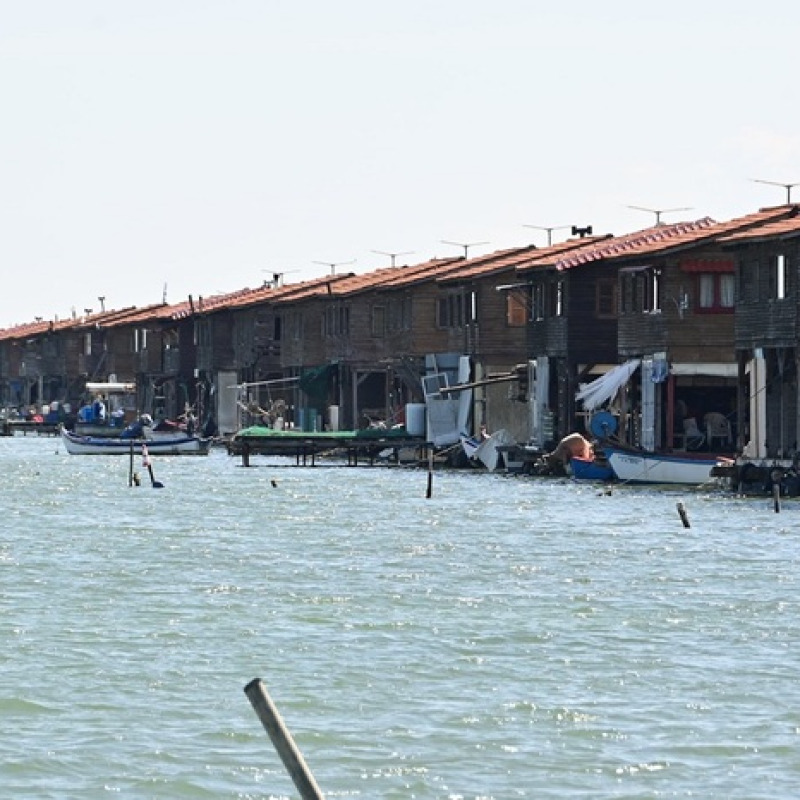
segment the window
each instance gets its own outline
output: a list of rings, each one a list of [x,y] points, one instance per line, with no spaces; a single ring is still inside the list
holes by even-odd
[[[543,284],[539,283],[532,286],[531,305],[531,321],[539,321],[544,319],[545,315],[545,288]]]
[[[207,319],[196,319],[193,332],[194,344],[199,347],[207,347],[211,345],[211,335],[210,324]]]
[[[617,311],[618,289],[616,281],[609,279],[599,280],[596,286],[596,302],[595,313],[598,318],[607,318],[616,316]]]
[[[714,273],[697,273],[697,310],[701,313],[732,313],[735,302],[735,274],[727,272],[718,272]]]
[[[323,331],[325,336],[330,337],[339,337],[349,335],[350,310],[348,306],[338,304],[329,306],[326,310],[323,320]]]
[[[661,311],[661,269],[655,269],[648,272],[647,279],[647,287],[645,305],[645,310],[652,313]]]
[[[647,267],[638,267],[621,269],[623,313],[658,313],[661,309],[661,270]]]
[[[395,331],[410,330],[411,326],[411,299],[407,294],[398,298],[393,298],[388,307],[388,327],[390,331]]]
[[[476,324],[478,320],[478,297],[476,291],[471,291],[468,296],[469,305],[467,311],[468,316],[467,320],[468,324]]]
[[[463,296],[459,293],[452,293],[439,298],[437,305],[437,326],[441,328],[456,328],[463,327],[464,319]]]
[[[285,321],[287,328],[286,332],[288,336],[289,340],[297,342],[302,340],[302,335],[303,321],[302,312],[296,311],[290,311],[286,316]]]
[[[147,347],[147,329],[143,328],[134,329],[134,352],[143,352]]]
[[[506,301],[506,319],[508,327],[524,327],[527,321],[527,305],[525,293],[519,290],[511,290],[507,292]]]
[[[382,305],[377,305],[372,307],[371,331],[373,336],[380,337],[384,336],[386,332],[386,307]]]
[[[563,280],[558,280],[550,284],[550,316],[556,317],[560,317],[564,315],[564,303],[565,285]]]
[[[789,259],[786,255],[781,253],[775,257],[774,268],[774,289],[773,296],[777,299],[786,299],[790,289]]]

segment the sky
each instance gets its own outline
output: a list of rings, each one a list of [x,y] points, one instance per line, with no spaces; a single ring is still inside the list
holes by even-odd
[[[43,319],[195,298],[260,286],[278,272],[286,283],[350,271],[361,273],[387,266],[564,240],[574,226],[592,226],[594,233],[623,234],[662,222],[701,218],[728,219],[787,201],[787,188],[759,182],[800,183],[800,114],[797,57],[800,2],[683,0],[662,3],[516,0],[335,0],[139,0],[127,3],[104,0],[0,0],[0,265],[0,328]]]

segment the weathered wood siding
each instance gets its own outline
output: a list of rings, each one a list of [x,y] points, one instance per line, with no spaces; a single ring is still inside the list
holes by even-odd
[[[756,243],[738,246],[732,250],[737,264],[737,301],[735,317],[735,346],[741,349],[770,346],[783,347],[794,347],[798,340],[798,303],[800,299],[800,242],[796,240]],[[788,260],[788,281],[786,287],[786,297],[782,299],[776,298],[776,257],[782,253]]]
[[[644,311],[627,311],[634,299],[625,296],[625,273],[620,273],[620,296],[622,300],[618,331],[619,353],[622,358],[627,358],[666,351],[673,362],[714,362],[731,363],[735,362],[733,308],[727,311],[703,312],[699,305],[698,274],[681,270],[681,263],[685,255],[661,259],[649,259],[653,268],[660,270],[660,289],[657,310]],[[731,258],[717,250],[692,251],[691,259],[722,260]],[[641,304],[641,297],[635,302]]]

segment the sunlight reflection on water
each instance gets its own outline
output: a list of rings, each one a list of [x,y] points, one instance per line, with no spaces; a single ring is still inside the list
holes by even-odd
[[[798,639],[796,506],[789,503],[776,515],[769,499],[744,500],[712,493],[620,487],[607,494],[597,486],[468,472],[435,474],[433,498],[425,499],[426,471],[397,468],[295,467],[264,459],[248,470],[219,450],[204,458],[154,458],[154,471],[165,488],[129,487],[127,458],[66,456],[52,439],[0,439],[0,463],[8,478],[2,489],[0,709],[5,720],[0,782],[14,798],[124,795],[136,797],[290,797],[295,790],[241,689],[254,677],[263,678],[324,792],[328,797],[437,798],[716,796],[734,798],[790,796],[800,783],[796,754],[800,698],[791,643]],[[693,527],[681,527],[676,502],[685,502]]]

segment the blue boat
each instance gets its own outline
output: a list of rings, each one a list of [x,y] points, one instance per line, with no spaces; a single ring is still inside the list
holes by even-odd
[[[587,459],[577,456],[573,456],[569,462],[569,467],[572,477],[578,480],[605,481],[610,481],[615,479],[615,473],[609,464],[603,460],[593,459]]]

